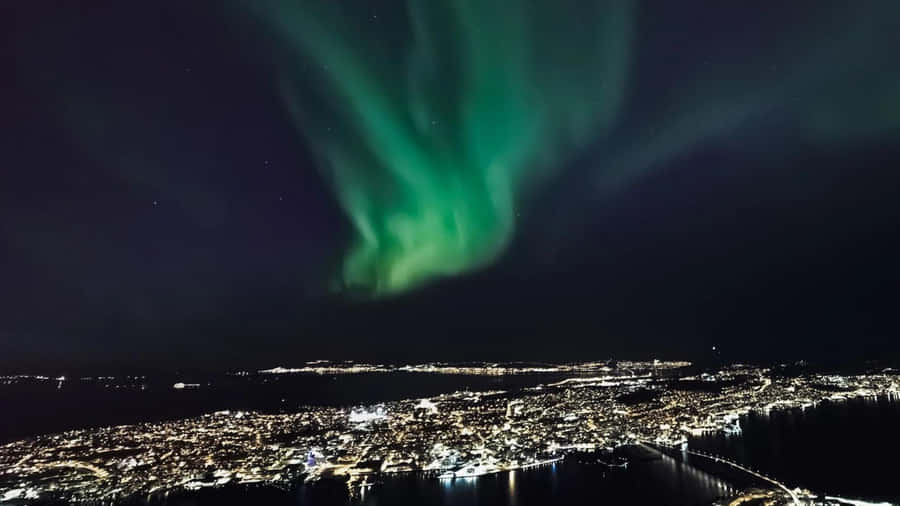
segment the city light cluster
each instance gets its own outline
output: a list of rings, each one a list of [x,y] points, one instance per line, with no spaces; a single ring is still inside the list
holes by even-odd
[[[431,477],[450,480],[545,464],[565,457],[572,451],[606,451],[624,445],[648,443],[664,447],[685,447],[689,436],[715,432],[739,435],[741,416],[751,411],[767,413],[774,409],[804,409],[826,401],[839,402],[847,398],[898,395],[898,376],[888,372],[850,376],[807,374],[790,376],[765,368],[735,365],[710,374],[672,374],[671,363],[647,363],[627,369],[618,368],[593,377],[579,376],[567,380],[512,391],[460,392],[349,408],[311,407],[288,414],[225,411],[188,419],[74,431],[31,438],[0,446],[0,501],[23,499],[111,500],[238,483],[260,483],[284,487],[301,479],[312,481],[335,476],[346,480],[351,489],[382,475],[416,472]]]

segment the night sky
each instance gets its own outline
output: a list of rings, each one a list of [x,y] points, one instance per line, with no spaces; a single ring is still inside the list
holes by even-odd
[[[35,0],[0,5],[0,126],[0,367],[10,369],[106,366],[224,367],[290,365],[313,359],[422,360],[575,360],[608,358],[706,358],[715,344],[730,360],[897,358],[900,200],[900,2],[759,2],[409,1],[56,2]]]

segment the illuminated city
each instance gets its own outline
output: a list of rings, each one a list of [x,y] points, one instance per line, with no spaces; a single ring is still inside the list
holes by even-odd
[[[821,402],[841,402],[854,397],[900,396],[900,378],[894,370],[851,376],[817,374],[792,376],[768,368],[734,365],[712,374],[686,375],[688,362],[645,362],[569,364],[552,369],[596,372],[514,391],[461,391],[432,397],[348,408],[310,408],[283,415],[223,411],[189,419],[64,432],[22,440],[0,446],[0,500],[61,498],[72,501],[115,500],[232,484],[262,484],[285,487],[297,480],[343,479],[352,494],[384,477],[401,473],[420,473],[425,479],[456,480],[550,464],[578,451],[612,456],[620,448],[641,446],[679,456],[692,452],[687,437],[716,432],[739,436],[741,416],[751,412],[813,408]],[[774,477],[760,476],[760,488],[745,493],[769,498],[769,504],[811,504],[817,495],[804,489],[787,490]],[[330,374],[341,371],[352,373],[380,366],[361,364],[327,368]],[[402,368],[414,371],[451,368],[425,365]],[[509,374],[516,374],[516,366],[493,365]],[[740,499],[744,491],[734,490],[725,495]],[[305,369],[298,373],[277,369],[281,374],[311,374]]]

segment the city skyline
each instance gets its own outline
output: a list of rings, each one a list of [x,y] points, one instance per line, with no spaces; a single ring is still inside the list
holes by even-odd
[[[684,362],[657,361],[571,364],[566,370],[550,370],[500,363],[478,371],[436,370],[421,364],[389,371],[346,365],[341,368],[277,368],[238,375],[244,378],[257,375],[406,374],[471,374],[504,375],[569,373],[569,377],[517,388],[454,391],[432,396],[341,407],[299,406],[281,414],[238,410],[222,410],[197,417],[69,431],[32,437],[0,445],[0,500],[128,501],[140,497],[163,499],[179,492],[244,485],[264,485],[292,489],[298,481],[314,484],[322,480],[343,480],[351,498],[362,495],[380,479],[413,474],[424,479],[438,479],[448,483],[551,465],[585,453],[609,469],[624,468],[660,451],[665,459],[732,468],[757,486],[733,487],[730,482],[720,481],[719,494],[739,503],[762,498],[779,505],[823,504],[823,491],[811,490],[723,456],[690,446],[689,441],[712,433],[738,438],[748,415],[814,409],[822,403],[839,405],[860,399],[893,401],[900,397],[897,369],[872,370],[856,374],[816,373],[801,366],[768,368],[734,364],[710,373]],[[27,377],[0,377],[8,384],[38,380],[67,380]],[[217,388],[210,382],[196,388]],[[836,498],[826,504],[847,504]],[[171,388],[184,389],[185,383],[177,383]],[[129,378],[141,384],[147,378]]]

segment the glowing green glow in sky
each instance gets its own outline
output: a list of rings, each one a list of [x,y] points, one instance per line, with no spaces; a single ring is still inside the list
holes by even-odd
[[[282,90],[300,131],[308,139],[355,229],[355,241],[345,259],[342,279],[347,286],[363,286],[380,295],[405,291],[433,278],[466,272],[489,263],[499,255],[512,236],[521,199],[531,183],[558,167],[580,144],[611,124],[622,102],[629,48],[631,12],[624,2],[599,2],[589,9],[580,1],[557,2],[552,9],[530,9],[504,1],[463,0],[450,2],[409,2],[404,19],[379,20],[376,13],[340,10],[340,2],[268,3],[260,12],[292,50],[284,70]]]
[[[277,46],[280,90],[298,130],[316,155],[354,229],[354,237],[340,276],[341,286],[363,287],[378,295],[404,292],[439,277],[469,272],[496,260],[511,240],[521,208],[535,186],[589,146],[595,170],[584,185],[603,199],[603,192],[632,182],[703,141],[732,136],[749,149],[758,144],[845,144],[895,136],[900,123],[897,88],[900,76],[893,52],[897,31],[884,24],[884,10],[841,3],[784,20],[784,31],[749,29],[732,35],[731,46],[721,51],[711,34],[709,46],[678,47],[677,7],[666,16],[664,6],[617,1],[410,0],[379,11],[376,1],[350,7],[345,2],[289,1],[255,2],[249,4]],[[679,71],[656,81],[656,73],[668,68],[668,58],[678,61]],[[777,135],[758,127],[775,121],[783,130]],[[639,71],[638,49],[650,62]],[[642,87],[628,81],[640,78]]]

